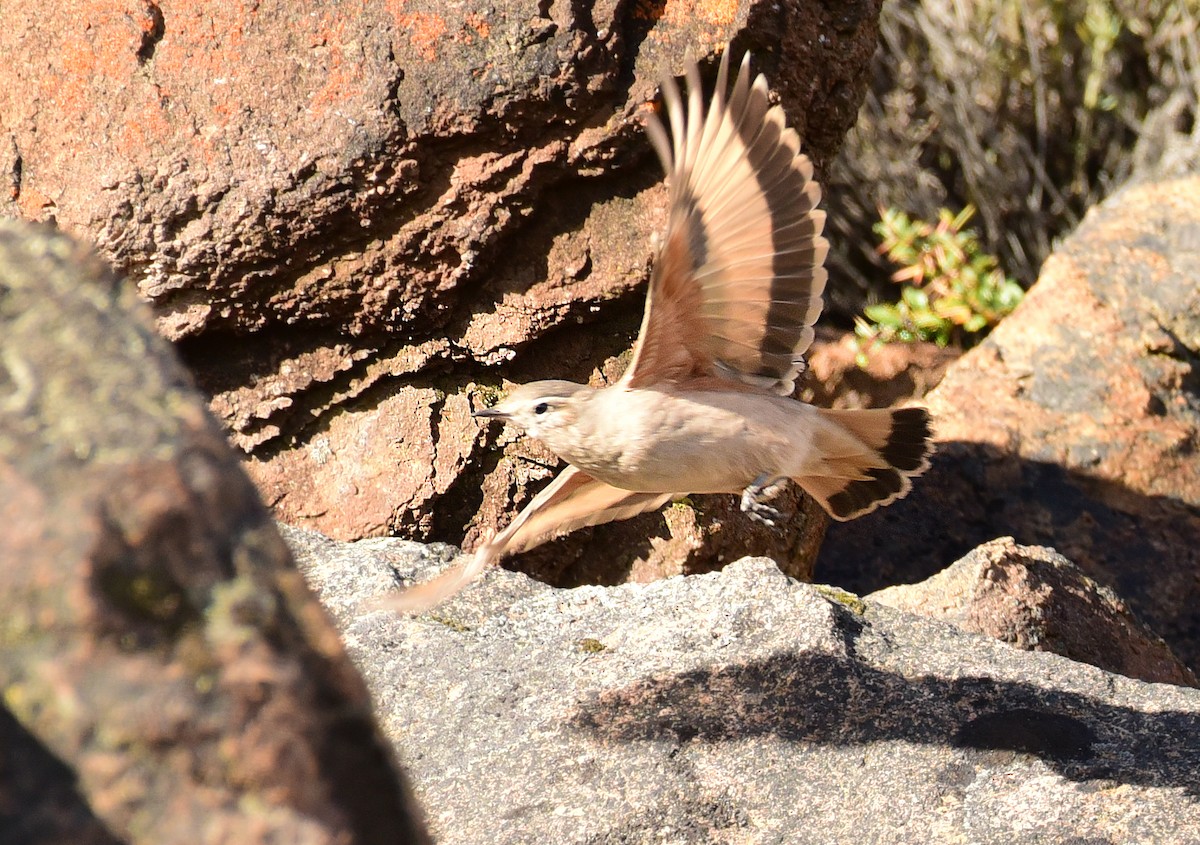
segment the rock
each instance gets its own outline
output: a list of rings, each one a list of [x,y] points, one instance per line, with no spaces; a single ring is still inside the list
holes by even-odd
[[[454,553],[394,539],[338,544],[305,531],[286,531],[299,563],[335,617],[375,696],[383,725],[402,751],[440,843],[757,843],[1104,842],[1174,843],[1200,827],[1200,690],[1139,682],[1048,653],[1026,652],[835,590],[796,583],[763,558],[738,561],[721,572],[636,585],[559,590],[498,569],[430,615],[411,619],[367,610],[365,603],[397,582],[424,579]]]
[[[945,570],[918,584],[893,586],[869,594],[866,598],[907,612],[944,620],[968,631],[998,638],[1021,649],[1052,652],[1116,673],[1152,682],[1199,686],[1194,674],[1175,657],[1165,643],[1145,626],[1113,591],[1096,583],[1051,548],[1018,545],[1009,537],[982,545]]]
[[[816,339],[807,356],[808,367],[800,382],[799,399],[821,407],[850,408],[889,407],[922,398],[940,382],[949,366],[960,357],[961,351],[953,347],[940,347],[931,342],[897,343],[885,345],[871,351],[863,367],[857,361],[859,351],[854,332],[818,326]]]
[[[291,563],[288,552],[192,381],[166,342],[156,336],[131,286],[121,284],[92,253],[52,229],[0,221],[0,525],[0,687],[5,691],[0,716],[0,840],[23,842],[237,843],[279,841],[302,843],[426,842],[391,754],[375,729],[366,688],[349,662],[334,629]]]
[[[920,581],[995,537],[1012,536],[1017,543],[1051,546],[1100,584],[1113,588],[1193,671],[1200,665],[1200,477],[1197,460],[1200,422],[1200,177],[1129,187],[1092,212],[1080,229],[1061,245],[1020,307],[983,342],[954,365],[929,399],[939,443],[931,468],[905,500],[850,525],[830,527],[815,576],[863,594],[894,583]]]
[[[682,69],[686,49],[713,57],[725,40],[752,51],[823,173],[856,117],[876,43],[880,0],[749,2],[437,3],[426,0],[191,6],[145,0],[125,7],[13,0],[5,4],[0,53],[15,59],[0,66],[0,212],[47,219],[92,240],[153,304],[161,331],[176,341],[234,441],[249,457],[249,473],[281,519],[345,538],[388,534],[471,545],[509,519],[549,478],[545,452],[476,425],[467,415],[475,392],[537,377],[600,378],[630,346],[640,320],[653,231],[662,225],[666,191],[639,121],[662,69]],[[595,531],[597,548],[629,548],[624,570],[694,571],[734,558],[751,527],[727,502],[699,502],[701,516],[656,520],[650,529],[673,549],[657,557],[645,547],[646,523]],[[754,550],[784,559],[819,542],[823,521],[796,519],[794,531],[760,537]],[[578,561],[558,579],[621,578],[578,537],[556,548],[556,559]]]

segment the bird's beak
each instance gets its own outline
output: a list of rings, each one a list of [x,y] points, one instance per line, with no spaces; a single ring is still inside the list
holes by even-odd
[[[508,414],[496,406],[489,408],[482,408],[472,411],[473,418],[492,418],[507,419]]]

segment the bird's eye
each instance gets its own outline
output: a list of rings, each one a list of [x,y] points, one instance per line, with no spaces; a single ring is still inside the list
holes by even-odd
[[[540,402],[533,408],[535,415],[541,415],[546,413],[549,409],[548,403],[544,402]]]

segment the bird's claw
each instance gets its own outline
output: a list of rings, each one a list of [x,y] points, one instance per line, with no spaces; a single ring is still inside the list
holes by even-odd
[[[778,521],[782,519],[782,514],[779,510],[764,503],[756,501],[744,491],[742,496],[741,509],[751,518],[769,527],[776,527]]]
[[[774,480],[765,475],[758,478],[743,490],[741,497],[740,507],[749,517],[770,527],[775,527],[783,517],[782,511],[767,504],[783,490],[784,479]]]

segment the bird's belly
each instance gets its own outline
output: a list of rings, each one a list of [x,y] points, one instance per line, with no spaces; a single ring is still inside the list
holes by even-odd
[[[611,407],[600,417],[593,443],[601,446],[579,456],[562,456],[601,481],[626,489],[653,492],[695,493],[739,491],[763,472],[774,473],[777,452],[786,446],[783,435],[796,422],[788,407],[805,408],[801,403],[750,394],[679,394],[650,391],[628,391],[611,399]]]

